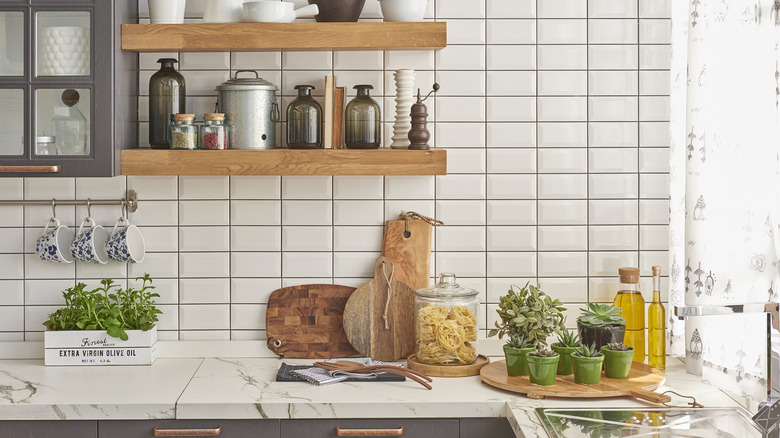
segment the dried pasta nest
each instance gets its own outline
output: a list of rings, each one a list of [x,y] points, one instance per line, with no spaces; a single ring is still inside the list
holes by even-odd
[[[423,362],[433,364],[442,364],[449,363],[470,364],[477,358],[476,348],[469,343],[477,340],[477,317],[467,306],[428,306],[420,309],[417,316],[417,342],[418,346],[417,359]]]

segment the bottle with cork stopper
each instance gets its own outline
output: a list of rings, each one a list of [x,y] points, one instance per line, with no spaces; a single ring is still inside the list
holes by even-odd
[[[634,351],[633,361],[643,363],[645,359],[645,302],[638,288],[640,269],[632,267],[619,268],[620,286],[614,301],[614,305],[622,310],[620,314],[626,319],[626,328],[624,344],[633,347]]]
[[[660,370],[664,370],[666,361],[665,354],[666,339],[665,322],[665,310],[660,298],[660,276],[661,266],[653,266],[653,298],[648,310],[648,364],[651,366]]]

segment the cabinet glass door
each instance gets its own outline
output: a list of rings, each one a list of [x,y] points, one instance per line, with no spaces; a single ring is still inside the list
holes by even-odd
[[[21,89],[0,89],[0,125],[0,156],[5,155],[22,155],[24,151],[24,91]]]
[[[36,155],[90,155],[91,94],[89,89],[69,89],[36,89],[36,125],[35,129],[38,144],[35,151]],[[53,148],[50,143],[54,143]]]
[[[0,76],[24,76],[24,12],[0,12]]]
[[[90,13],[85,11],[42,11],[36,13],[36,73],[38,77],[85,76],[90,76],[90,55],[91,51],[90,30]]]

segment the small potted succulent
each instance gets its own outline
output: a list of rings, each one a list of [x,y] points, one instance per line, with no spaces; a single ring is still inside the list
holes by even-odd
[[[526,357],[528,353],[547,345],[547,337],[551,334],[564,328],[563,304],[559,299],[554,299],[547,295],[536,286],[527,283],[524,287],[511,286],[506,295],[500,298],[499,306],[497,310],[500,320],[495,323],[496,329],[490,330],[489,336],[499,335],[499,339],[506,335],[510,338],[504,348],[507,365],[507,373],[511,376],[528,376]]]
[[[595,343],[597,351],[600,351],[601,347],[610,343],[618,342],[622,343],[624,338],[626,327],[626,321],[624,317],[620,315],[621,309],[613,305],[593,303],[589,303],[587,309],[581,309],[582,315],[578,317],[577,322],[578,331],[580,336],[581,343],[588,345]]]
[[[580,346],[579,335],[573,331],[569,330],[565,330],[558,333],[558,342],[551,344],[551,349],[560,355],[560,359],[557,366],[557,375],[571,375],[573,372],[573,368],[571,359],[571,355],[574,351],[576,347]]]
[[[604,362],[605,376],[610,378],[623,379],[628,378],[630,373],[634,350],[634,348],[619,342],[607,344],[600,349],[605,357]]]
[[[559,353],[545,349],[541,349],[527,354],[527,360],[528,366],[530,383],[543,386],[551,386],[555,384],[556,378],[556,373],[560,357]]]
[[[596,384],[600,383],[603,360],[605,355],[599,351],[594,343],[589,345],[583,344],[574,351],[571,356],[573,363],[575,383],[588,384]]]

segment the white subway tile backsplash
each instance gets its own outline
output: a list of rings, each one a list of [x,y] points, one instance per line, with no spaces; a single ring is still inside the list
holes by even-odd
[[[486,168],[485,159],[485,149],[454,149],[448,151],[447,162],[447,174],[455,174],[484,173]]]
[[[669,148],[643,148],[639,150],[639,172],[661,172],[665,173],[669,172]]]
[[[122,177],[99,178],[92,177],[88,178],[75,178],[76,189],[75,199],[120,199],[126,196],[126,178]],[[13,199],[3,197],[0,192],[0,199]],[[3,184],[6,184],[4,179]]]
[[[226,252],[211,252],[209,253],[181,253],[179,256],[179,276],[183,278],[214,277],[225,277],[229,276],[230,270],[230,254]]]
[[[138,226],[170,226],[178,224],[178,215],[179,209],[176,201],[139,201],[139,207],[137,211],[129,214],[129,220],[134,224]],[[120,215],[117,210],[117,217]]]
[[[141,277],[148,272],[153,279],[162,278],[176,278],[180,275],[179,266],[179,255],[174,252],[169,253],[147,253],[142,263],[125,264],[114,262],[109,262],[109,264],[103,266],[112,267],[127,268],[127,275],[131,278]]]
[[[376,258],[382,255],[378,252],[338,252],[333,254],[334,262],[334,277],[348,277],[356,280],[353,284],[357,287],[373,279],[375,266]],[[334,284],[344,284],[351,283],[340,279]]]
[[[487,171],[491,174],[516,174],[535,173],[537,162],[537,152],[533,149],[495,149],[487,151]]]
[[[669,234],[669,229],[668,225],[643,225],[639,227],[639,247],[641,251],[654,250],[664,251],[668,250]]]
[[[254,304],[267,303],[270,296],[274,290],[281,288],[281,279],[259,278],[235,278],[231,280],[230,288],[231,294],[231,303],[237,303]]]
[[[385,176],[385,199],[434,199],[434,178],[430,176]]]
[[[541,19],[537,20],[538,34],[538,44],[585,44],[587,39],[587,20],[583,19]]]
[[[537,254],[534,252],[489,252],[487,255],[487,273],[489,277],[533,277],[537,275]]]
[[[180,301],[181,304],[198,304],[221,303],[230,302],[230,298],[231,290],[229,278],[200,278],[198,279],[183,279],[179,281]]]
[[[21,306],[25,304],[26,292],[25,282],[21,280],[0,280],[0,299],[0,306]]]
[[[281,251],[281,228],[277,226],[235,226],[231,228],[231,242],[230,247],[232,251]]]
[[[179,225],[228,225],[230,221],[230,209],[229,201],[225,200],[218,201],[179,201]]]
[[[639,120],[644,121],[668,121],[670,118],[670,109],[668,96],[643,96],[639,98]]]
[[[578,199],[587,197],[587,180],[586,175],[568,174],[547,174],[538,176],[538,185],[539,189],[538,194],[538,199]]]
[[[485,99],[481,97],[437,97],[436,100],[437,105],[436,109],[437,120],[453,122],[472,122],[485,120]]]
[[[231,305],[231,328],[237,330],[256,330],[265,329],[266,311],[268,305],[237,304],[239,305]]]
[[[657,147],[668,147],[670,144],[670,139],[669,122],[643,122],[639,124],[639,131],[640,133],[639,138],[640,146]]]
[[[330,199],[332,196],[332,176],[282,176],[282,199]]]
[[[638,108],[637,97],[588,97],[588,103],[589,107],[588,112],[590,120],[595,121],[637,121],[639,112]]]
[[[471,227],[467,226],[454,226],[450,227],[446,226],[436,228],[436,240],[437,244],[436,251],[486,251],[486,232],[485,227],[479,226],[475,226]]]
[[[179,179],[179,199],[223,199],[229,196],[229,176],[181,176]]]
[[[334,199],[381,199],[382,195],[384,176],[333,176],[333,195]]]
[[[616,198],[636,198],[638,195],[638,176],[635,174],[595,174],[589,176],[589,199]]]
[[[127,276],[129,271],[128,264],[120,263],[114,263],[110,262],[106,265],[77,262],[74,262],[76,270],[76,277],[80,280],[89,278],[91,279],[95,279],[95,287],[99,285],[99,280],[106,278],[123,278]]]
[[[0,246],[0,253],[20,253],[25,252],[24,233],[24,229],[20,227],[21,228],[0,228],[0,242],[2,242],[2,246]],[[37,239],[43,231],[35,231],[34,237]],[[34,243],[31,249],[34,250]]]
[[[283,277],[329,277],[333,275],[333,253],[329,252],[284,252],[282,255],[282,273]]]
[[[3,183],[0,187],[0,199],[7,200],[19,200],[23,199],[24,195],[24,178],[4,178]]]
[[[333,220],[332,214],[332,201],[325,201],[313,200],[311,201],[282,201],[282,222],[286,225],[331,225]]]
[[[220,69],[225,70],[230,68],[230,52],[183,52],[178,55],[179,64],[178,69],[185,75],[189,75],[184,71],[197,70],[211,70]]]
[[[638,148],[589,148],[589,173],[636,173],[638,166]]]
[[[636,18],[638,15],[636,2],[631,2],[620,0],[589,0],[588,7],[588,17],[593,18]]]
[[[436,176],[436,199],[484,199],[486,194],[486,179],[484,175],[446,175],[446,176]]]
[[[534,70],[536,67],[536,46],[530,45],[491,45],[487,47],[487,70]],[[448,56],[446,59],[438,58],[437,63],[438,68],[449,68],[448,65],[467,65],[471,64],[472,68],[459,68],[462,69],[476,69],[480,65],[484,70],[485,64],[479,59],[462,59],[457,62],[454,57],[459,55],[464,56],[470,54],[461,49],[459,54],[454,53]],[[470,55],[474,55],[481,54],[472,48]],[[459,46],[462,47],[480,47],[478,46]],[[446,63],[442,66],[442,61],[450,61]],[[484,55],[484,48],[482,52]]]
[[[333,229],[333,247],[334,251],[353,251],[376,252],[381,251],[384,231],[383,226],[335,226]]]
[[[433,70],[434,66],[434,55],[432,51],[421,50],[417,51],[386,51],[384,55],[385,70],[407,69],[422,70]]]
[[[536,227],[530,226],[489,226],[487,229],[487,251],[535,251],[537,248],[537,231]]]
[[[540,226],[538,229],[538,247],[539,251],[586,251],[588,248],[588,239],[587,228],[583,226]]]
[[[435,0],[436,13],[437,19],[464,18],[483,18],[485,15],[485,2],[490,0]]]
[[[329,251],[333,250],[332,239],[333,232],[331,227],[297,226],[282,227],[282,251]]]
[[[585,173],[587,170],[587,155],[585,149],[559,149],[543,149],[538,152],[539,173]]]
[[[639,35],[640,43],[645,44],[671,44],[671,19],[641,19],[639,25]]]
[[[588,68],[591,70],[635,70],[638,68],[638,49],[636,45],[592,45],[587,46],[588,58]]]
[[[634,225],[630,226],[595,226],[589,227],[589,249],[597,251],[620,250],[630,250],[637,248],[638,238],[638,227]]]
[[[636,95],[638,92],[638,78],[635,71],[593,71],[588,73],[589,85],[589,95]]]
[[[382,223],[383,213],[383,202],[378,200],[374,201],[363,201],[339,200],[333,202],[333,225],[377,225]]]
[[[189,305],[179,305],[179,328],[182,330],[203,330],[230,329],[230,306],[227,304],[213,304],[203,305],[189,304]]]
[[[178,177],[174,176],[127,176],[127,189],[136,191],[139,197],[142,201],[151,200],[174,200],[178,199]]]
[[[53,198],[57,198],[65,200],[69,200],[75,199],[75,178],[26,178],[24,182],[24,199],[29,200],[50,200]]]
[[[589,201],[589,221],[591,225],[597,224],[598,225],[633,224],[638,223],[638,200],[593,200]]]
[[[500,20],[487,20],[487,44],[535,44],[537,32],[536,25],[536,20],[530,19],[504,19]]]
[[[536,202],[529,200],[491,200],[487,202],[487,225],[535,225],[537,216]]]
[[[670,69],[671,51],[671,45],[639,45],[639,69],[655,69],[666,70]]]
[[[482,252],[436,252],[435,257],[435,266],[437,271],[442,272],[454,272],[460,277],[484,277],[486,274],[486,253]]]
[[[281,253],[273,252],[232,252],[230,260],[231,277],[244,277],[273,278],[282,276],[282,266]]]
[[[487,119],[492,122],[504,122],[533,121],[536,117],[536,102],[537,98],[533,97],[491,97],[487,102]]]
[[[567,96],[578,96],[585,95],[587,91],[587,74],[583,71],[540,71],[538,74],[538,86],[537,91],[540,96],[546,95]],[[532,92],[531,95],[536,94]]]
[[[420,214],[431,217],[436,217],[436,203],[432,200],[427,201],[421,200],[400,200],[396,201],[385,201],[384,208],[385,220],[392,220],[399,219],[399,214],[403,211],[414,211]]]
[[[536,15],[536,0],[489,0],[487,3],[487,18],[534,18]]]
[[[538,47],[538,70],[584,70],[588,68],[587,57],[587,46],[583,45],[543,45]]]
[[[485,94],[485,71],[454,71],[440,71],[436,73],[436,82],[442,84],[448,84],[447,88],[442,88],[437,92],[438,96],[480,96]],[[396,103],[393,100],[393,105]]]
[[[586,18],[588,9],[587,6],[587,0],[545,0],[537,3],[537,17],[542,18]]]
[[[487,86],[486,93],[490,96],[534,96],[536,93],[537,84],[535,71],[489,71],[487,74]],[[485,88],[481,91],[485,92]]]
[[[292,51],[292,52],[282,52],[282,68],[292,70],[327,70],[333,68],[333,52],[329,51]]]
[[[538,277],[568,277],[585,276],[587,273],[587,252],[541,252],[538,256],[539,270]]]
[[[485,123],[437,123],[434,130],[436,147],[444,148],[469,147],[485,147]]]
[[[639,200],[639,206],[640,210],[639,215],[639,224],[667,224],[669,221],[669,200]]]
[[[479,45],[449,45],[445,48],[435,53],[435,62],[438,70],[485,70],[485,46]]]
[[[538,137],[538,145],[541,147],[585,147],[587,144],[587,123],[537,123]]]
[[[640,198],[645,198],[668,199],[669,195],[669,176],[665,174],[640,174]]]
[[[588,43],[593,44],[636,44],[638,40],[637,21],[630,19],[588,19]]]
[[[638,146],[637,142],[638,134],[638,122],[595,122],[588,125],[588,143],[590,147],[615,147]]]
[[[221,251],[225,252],[230,250],[230,231],[228,226],[205,226],[203,227],[183,227],[179,228],[179,251],[186,252],[217,252]]]
[[[587,103],[585,97],[537,97],[537,117],[539,121],[550,122],[579,121],[585,121],[587,117]]]
[[[539,225],[584,225],[588,223],[588,206],[586,201],[566,200],[540,200],[538,203],[538,221]]]
[[[459,20],[447,20],[447,40],[448,44],[486,44],[486,22],[483,20],[470,20],[463,19]]]
[[[281,213],[282,205],[281,201],[230,201],[230,221],[231,225],[281,225]]]
[[[638,266],[638,255],[636,251],[624,252],[599,252],[591,251],[589,254],[589,276],[605,276],[613,278],[617,276],[618,268],[629,266]],[[607,301],[611,301],[615,298],[613,292]],[[590,299],[593,300],[592,296]]]
[[[4,306],[0,308],[0,331],[7,332],[19,332],[24,331],[25,307],[21,306]]]
[[[671,83],[670,74],[668,71],[639,71],[639,91],[640,95],[669,95]]]

